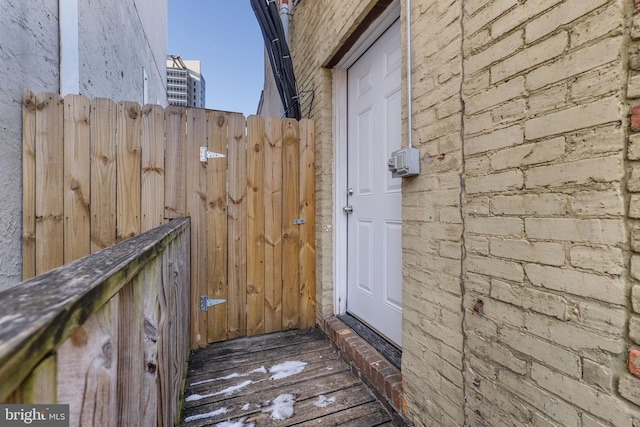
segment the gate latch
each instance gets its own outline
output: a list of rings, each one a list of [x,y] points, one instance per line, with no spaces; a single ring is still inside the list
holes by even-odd
[[[207,311],[207,308],[214,305],[225,303],[227,301],[224,299],[208,299],[207,296],[201,296],[200,299],[200,310],[203,311]]]
[[[298,225],[305,224],[305,219],[303,218],[295,218],[297,219],[293,219],[292,222],[293,225]]]
[[[203,162],[207,161],[207,159],[216,158],[224,158],[227,156],[224,154],[209,151],[208,152],[207,147],[200,147],[200,161]]]

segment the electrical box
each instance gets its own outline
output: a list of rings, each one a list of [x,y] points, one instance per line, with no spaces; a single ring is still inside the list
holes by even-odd
[[[414,176],[420,174],[420,154],[418,149],[413,147],[406,147],[391,153],[391,156],[388,161],[388,166],[393,178],[402,178]]]

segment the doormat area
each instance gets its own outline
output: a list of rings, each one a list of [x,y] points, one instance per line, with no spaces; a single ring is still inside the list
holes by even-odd
[[[392,364],[399,369],[401,368],[401,358],[402,354],[401,350],[389,342],[384,338],[353,316],[347,313],[347,314],[336,316],[338,318],[372,346],[379,352]]]

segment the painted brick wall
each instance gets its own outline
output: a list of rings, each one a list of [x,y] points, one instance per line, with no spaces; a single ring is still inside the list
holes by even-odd
[[[640,17],[633,0],[412,0],[413,143],[420,149],[422,174],[403,182],[403,376],[406,420],[417,426],[638,426],[640,421],[640,178]],[[292,21],[292,50],[301,91],[316,86],[312,115],[318,125],[319,297],[322,315],[331,314],[334,275],[332,269],[333,156],[331,71],[323,67],[351,33],[374,2],[301,1],[296,7]],[[402,30],[404,35],[406,10],[402,1]],[[403,123],[408,114],[403,100]]]

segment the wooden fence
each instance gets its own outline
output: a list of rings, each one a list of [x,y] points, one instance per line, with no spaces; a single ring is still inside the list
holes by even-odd
[[[190,244],[189,219],[179,219],[123,242],[0,292],[0,402],[13,403],[69,404],[70,425],[142,426],[146,425],[171,426],[178,421],[189,347],[188,324],[190,270],[189,265]]]
[[[44,93],[35,95],[27,90],[23,104],[23,279],[29,278],[160,225],[172,218],[191,217],[191,342],[194,347],[230,338],[298,328],[315,326],[315,155],[313,122],[272,119],[211,110],[145,105],[70,95],[62,99],[58,94]],[[226,156],[200,161],[201,147]],[[220,303],[200,310],[201,297]]]

